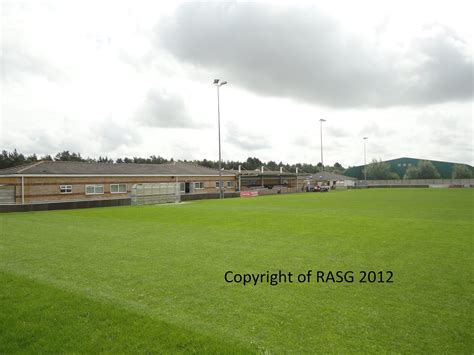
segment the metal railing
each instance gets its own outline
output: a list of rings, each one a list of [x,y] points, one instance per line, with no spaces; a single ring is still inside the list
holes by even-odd
[[[355,185],[361,187],[368,186],[366,187],[377,186],[426,186],[433,185],[460,186],[474,186],[474,179],[399,179],[395,180],[358,180]]]

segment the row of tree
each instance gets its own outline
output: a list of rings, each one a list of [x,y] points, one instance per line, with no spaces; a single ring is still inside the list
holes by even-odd
[[[147,158],[135,157],[131,158],[127,157],[121,158],[114,160],[106,156],[95,158],[83,158],[80,153],[66,151],[58,152],[55,156],[47,155],[39,157],[35,154],[30,155],[26,155],[19,153],[15,150],[11,152],[3,150],[0,155],[0,169],[11,167],[23,164],[42,160],[51,161],[72,161],[91,162],[114,163],[159,164],[173,162],[174,158],[168,159],[153,155]],[[263,165],[266,170],[279,170],[281,166],[285,172],[295,172],[297,167],[299,172],[306,173],[315,173],[322,170],[322,163],[316,165],[304,163],[291,164],[272,161],[264,162],[255,157],[250,157],[245,161],[223,161],[221,167],[227,170],[238,170],[239,164],[243,170],[251,170],[260,169]],[[218,161],[204,159],[202,160],[190,160],[192,161],[182,160],[188,162],[211,168],[217,169],[219,165]],[[325,166],[324,170],[341,174],[345,169],[341,164],[336,163],[332,166]]]
[[[65,151],[57,153],[53,158],[51,155],[46,155],[39,157],[35,154],[30,155],[26,155],[19,153],[16,149],[11,152],[4,150],[0,153],[0,169],[12,167],[28,163],[40,161],[71,161],[110,162],[114,161],[106,157],[100,157],[97,159],[93,159],[89,158],[85,159],[81,157],[80,153]]]
[[[15,150],[11,152],[3,150],[0,155],[0,169],[11,167],[23,164],[42,160],[53,161],[74,161],[91,162],[112,163],[159,164],[173,162],[173,158],[169,159],[153,155],[147,158],[135,157],[131,158],[125,157],[114,160],[106,156],[95,158],[83,158],[80,153],[66,151],[58,152],[55,156],[47,155],[38,158],[37,154],[27,155],[19,153]],[[429,161],[419,161],[418,166],[410,166],[406,171],[403,177],[392,171],[389,163],[374,159],[366,168],[367,178],[371,180],[403,179],[435,179],[441,177],[435,166]],[[243,170],[251,170],[260,169],[263,165],[266,170],[278,171],[282,166],[284,171],[291,172],[295,172],[297,167],[299,172],[304,173],[316,173],[322,171],[322,163],[314,165],[305,163],[289,164],[281,162],[277,163],[273,161],[264,162],[255,157],[250,157],[245,161],[223,161],[221,167],[227,170],[238,170],[239,164]],[[472,172],[468,166],[455,164],[453,171],[453,178],[472,178]],[[204,159],[200,160],[184,161],[216,169],[219,167],[218,161]],[[345,169],[341,164],[335,162],[334,166],[325,166],[323,170],[341,174],[343,174]]]
[[[316,165],[304,163],[291,164],[280,162],[279,163],[272,161],[264,162],[255,157],[248,157],[246,161],[228,161],[222,162],[221,167],[227,170],[238,170],[239,164],[243,170],[252,170],[259,169],[263,166],[265,170],[276,171],[283,167],[283,171],[290,172],[295,172],[297,167],[299,172],[312,174],[323,170],[323,167],[321,163],[316,164]],[[189,162],[216,169],[219,167],[218,161],[212,161],[204,159],[205,160],[193,160]],[[330,171],[341,174],[345,170],[343,166],[337,162],[332,166],[324,166],[324,171]]]
[[[402,179],[439,179],[440,175],[435,166],[429,161],[420,160],[417,165],[408,167]],[[398,174],[392,171],[389,163],[374,159],[366,168],[367,179],[372,180],[396,180],[401,178]],[[467,165],[455,164],[453,168],[453,178],[459,179],[472,178],[472,171]]]

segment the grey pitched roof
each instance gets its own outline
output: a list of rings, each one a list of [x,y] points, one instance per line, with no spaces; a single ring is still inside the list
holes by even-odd
[[[179,162],[160,164],[108,163],[95,163],[83,162],[61,161],[42,161],[0,170],[0,176],[5,175],[106,175],[180,175],[199,176],[206,175],[219,176],[219,171],[217,170],[193,164]],[[236,175],[227,171],[222,171],[222,175]]]
[[[331,172],[323,171],[316,173],[312,174],[312,178],[318,181],[332,181],[351,180],[356,180],[355,178],[338,174],[333,173]]]

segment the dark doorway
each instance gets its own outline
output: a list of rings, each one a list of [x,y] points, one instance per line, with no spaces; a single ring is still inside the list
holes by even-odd
[[[191,183],[187,182],[185,184],[185,193],[190,193],[190,184]]]

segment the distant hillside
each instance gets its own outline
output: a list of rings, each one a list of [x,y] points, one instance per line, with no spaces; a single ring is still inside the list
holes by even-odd
[[[389,163],[391,167],[391,171],[397,173],[402,179],[405,174],[407,168],[411,166],[416,166],[420,160],[427,160],[425,159],[419,159],[403,157],[401,158],[384,161]],[[450,179],[452,176],[453,168],[457,163],[438,161],[432,160],[428,160],[434,165],[443,179]],[[365,165],[360,165],[362,166],[351,167],[347,169],[344,173],[344,175],[356,178],[361,180],[364,179],[363,169]],[[474,169],[472,166],[465,164],[460,165],[466,165],[472,169],[474,173]]]

